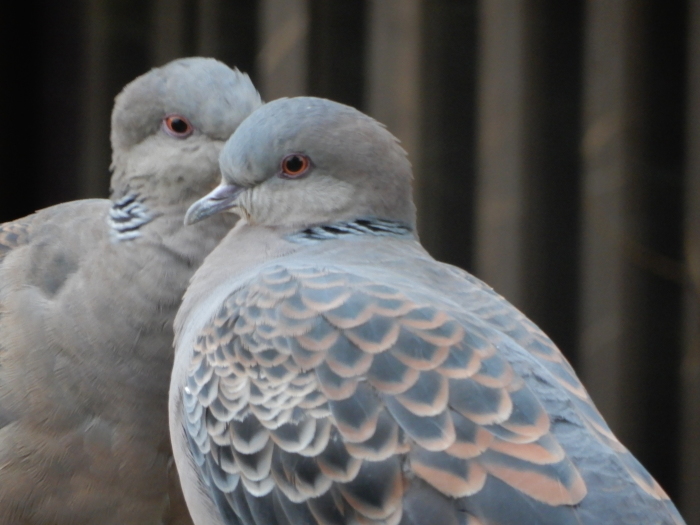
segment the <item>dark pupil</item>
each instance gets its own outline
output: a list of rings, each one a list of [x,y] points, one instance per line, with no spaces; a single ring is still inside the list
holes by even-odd
[[[171,121],[171,126],[174,131],[178,133],[183,133],[187,131],[188,129],[188,125],[184,120],[177,118],[173,118]]]
[[[286,165],[288,172],[295,173],[301,170],[304,164],[302,159],[298,156],[294,156],[286,161]]]

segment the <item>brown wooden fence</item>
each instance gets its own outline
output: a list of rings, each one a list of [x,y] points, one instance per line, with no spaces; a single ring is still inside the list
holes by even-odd
[[[251,73],[266,99],[303,94],[324,96],[359,107],[382,121],[402,140],[414,163],[422,240],[434,256],[474,271],[533,318],[553,337],[577,368],[611,426],[680,504],[689,524],[700,523],[700,0],[301,0],[49,0],[15,7],[0,17],[2,87],[0,101],[0,220],[12,219],[54,202],[107,194],[109,157],[108,126],[113,97],[124,84],[150,67],[182,55],[212,55]]]

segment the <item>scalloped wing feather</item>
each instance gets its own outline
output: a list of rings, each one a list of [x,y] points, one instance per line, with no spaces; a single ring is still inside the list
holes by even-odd
[[[630,455],[614,437],[566,361],[549,339],[521,314],[485,287],[473,286],[472,311],[457,312],[418,300],[409,293],[335,268],[274,266],[262,270],[253,282],[229,296],[196,342],[184,394],[185,422],[194,456],[207,458],[200,465],[220,504],[226,503],[246,525],[259,522],[254,505],[238,510],[251,498],[272,498],[276,523],[294,522],[300,514],[319,523],[420,523],[416,501],[467,501],[483,492],[486,501],[495,482],[512,496],[524,506],[537,506],[544,515],[568,516],[566,523],[578,523],[577,507],[589,492],[584,479],[555,436],[549,416],[540,400],[509,362],[503,337],[510,338],[547,366],[562,388],[574,398],[591,432],[620,455]],[[655,498],[666,496],[631,455],[624,463],[634,480]],[[489,506],[460,510],[462,523],[489,523]]]

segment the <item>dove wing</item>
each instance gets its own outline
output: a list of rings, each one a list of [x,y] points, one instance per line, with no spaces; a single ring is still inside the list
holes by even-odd
[[[251,282],[229,296],[197,337],[183,395],[184,419],[191,452],[221,511],[233,523],[399,523],[405,513],[410,522],[420,523],[427,511],[479,494],[491,477],[545,509],[573,509],[588,493],[584,480],[552,432],[550,417],[527,383],[514,370],[499,347],[504,334],[475,313],[458,316],[446,309],[414,299],[399,289],[336,268],[270,266]],[[465,514],[466,523],[481,523],[475,515]]]

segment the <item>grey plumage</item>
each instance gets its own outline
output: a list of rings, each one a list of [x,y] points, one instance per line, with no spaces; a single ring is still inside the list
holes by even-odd
[[[682,519],[662,489],[611,432],[568,363],[550,339],[503,298],[469,273],[433,260],[417,242],[410,190],[411,169],[403,151],[387,130],[356,110],[321,99],[301,98],[271,102],[251,115],[230,138],[221,155],[223,184],[187,212],[191,223],[231,207],[244,217],[195,273],[176,320],[176,355],[170,394],[171,437],[185,496],[196,524],[366,524],[442,525],[683,524]]]
[[[212,59],[193,58],[174,61],[137,78],[118,95],[112,117],[112,200],[85,200],[58,205],[0,226],[0,523],[5,525],[190,524],[172,462],[167,425],[167,388],[172,362],[172,321],[190,275],[236,221],[224,215],[201,227],[183,229],[183,216],[189,205],[212,188],[219,177],[218,155],[226,139],[246,116],[262,102],[247,76]]]

